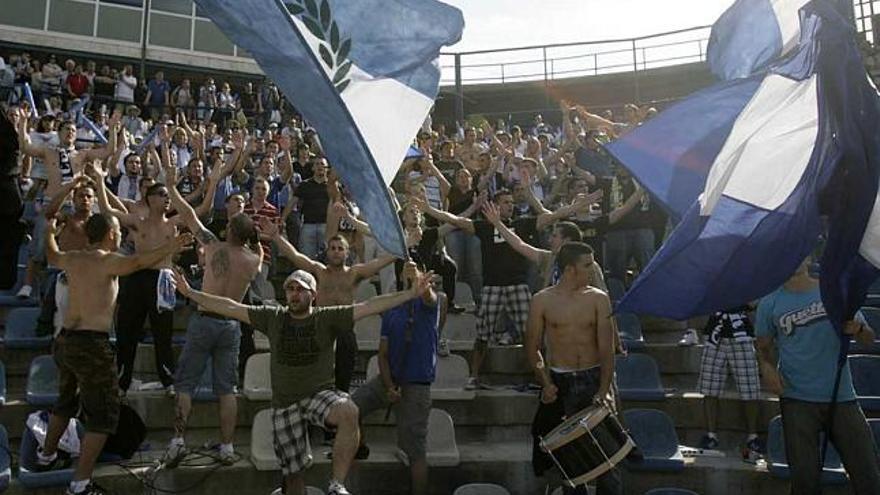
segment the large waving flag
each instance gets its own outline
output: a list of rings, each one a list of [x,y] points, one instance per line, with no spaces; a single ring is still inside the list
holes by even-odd
[[[822,228],[821,215],[827,215],[829,236],[822,262],[822,293],[828,314],[836,325],[853,315],[880,266],[880,201],[877,196],[880,179],[880,98],[866,75],[850,24],[822,0],[802,7],[799,44],[784,58],[768,66],[766,73],[720,83],[682,102],[667,112],[681,119],[664,118],[663,114],[608,146],[609,151],[625,165],[650,192],[674,211],[684,202],[690,203],[673,233],[623,299],[618,310],[682,319],[719,310],[761,297],[782,284],[814,246]],[[697,112],[699,102],[706,102],[704,117]],[[714,106],[712,95],[719,95],[724,105]],[[689,196],[682,198],[671,197],[677,193]],[[663,145],[668,151],[650,148]]]
[[[440,48],[459,41],[465,23],[459,10],[434,0],[252,0],[196,0],[204,12],[234,43],[248,51],[266,73],[319,133],[328,159],[365,215],[378,242],[391,253],[404,257],[406,251],[403,234],[387,188],[398,169],[414,136],[431,108],[438,91],[440,72],[437,62]]]
[[[707,60],[714,75],[723,81],[747,77],[760,70],[766,68],[781,56],[789,53],[797,46],[800,35],[799,9],[811,0],[739,0],[723,13],[713,26],[707,49]]]

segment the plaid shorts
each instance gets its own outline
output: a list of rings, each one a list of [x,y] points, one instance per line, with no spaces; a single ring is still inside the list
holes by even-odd
[[[698,385],[699,392],[706,396],[719,397],[723,388],[727,377],[727,366],[731,369],[738,391],[742,400],[758,400],[760,390],[757,357],[752,339],[740,341],[730,338],[722,338],[717,346],[707,344],[704,348],[702,355]]]
[[[303,471],[311,465],[313,460],[308,435],[308,424],[324,427],[332,405],[350,398],[348,394],[334,390],[323,390],[297,402],[286,408],[273,410],[273,441],[275,452],[280,461],[283,475],[294,474]]]
[[[519,284],[509,286],[483,286],[481,293],[481,303],[477,325],[477,339],[486,342],[497,342],[500,336],[504,334],[506,329],[502,327],[499,331],[497,323],[504,309],[515,325],[517,334],[512,336],[515,344],[522,341],[528,316],[531,293],[528,284]]]

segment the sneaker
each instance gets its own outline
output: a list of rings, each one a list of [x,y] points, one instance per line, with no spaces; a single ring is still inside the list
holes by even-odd
[[[465,312],[466,308],[465,307],[453,304],[449,306],[448,311],[449,313],[454,314],[460,314],[464,312]]]
[[[102,487],[95,482],[91,481],[82,492],[74,492],[68,487],[65,493],[67,495],[106,495],[109,493]]]
[[[33,288],[29,285],[23,285],[16,294],[16,297],[24,299],[30,298],[32,296]]]
[[[327,493],[327,495],[351,495],[351,493],[346,489],[344,485],[339,482],[334,480],[330,482]]]
[[[176,396],[176,392],[174,387],[173,385],[169,385],[164,387],[164,391],[167,397],[173,398]]]
[[[748,441],[742,451],[743,459],[745,462],[753,464],[764,457],[765,449],[764,443],[758,438],[754,438]]]
[[[506,333],[504,334],[498,338],[497,343],[498,346],[508,346],[513,345],[513,338],[508,334]]]
[[[186,448],[185,444],[181,443],[172,442],[162,457],[162,462],[167,469],[175,469],[186,456]]]
[[[38,472],[46,472],[67,469],[72,466],[72,458],[67,453],[57,450],[55,458],[45,463],[41,463],[38,458],[33,467],[33,471]]]
[[[440,339],[438,346],[437,354],[441,357],[448,357],[450,354],[450,352],[447,339],[443,338],[445,339]]]
[[[696,329],[689,329],[685,331],[682,337],[677,344],[680,346],[693,346],[699,343],[699,338]]]
[[[708,435],[704,435],[699,444],[700,449],[707,450],[716,450],[719,446],[719,442],[717,437],[711,437]]]
[[[234,465],[237,461],[239,456],[233,451],[228,451],[220,449],[218,453],[218,458],[221,464],[226,466],[230,466]]]
[[[464,387],[465,390],[474,390],[479,389],[480,385],[476,377],[469,377]]]

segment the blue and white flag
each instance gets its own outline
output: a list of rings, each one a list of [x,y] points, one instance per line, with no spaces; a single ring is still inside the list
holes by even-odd
[[[811,0],[738,0],[722,14],[713,26],[707,48],[707,61],[713,74],[721,80],[730,80],[749,76],[762,69],[766,68],[780,57],[789,53],[796,47],[800,38],[800,20],[798,15],[799,9]]]
[[[404,238],[387,186],[395,175],[415,134],[425,119],[438,93],[440,70],[437,62],[440,47],[458,42],[465,24],[459,10],[434,0],[196,0],[202,11],[237,45],[247,50],[321,136],[328,160],[364,213],[377,240],[388,251],[401,257],[406,253]]]
[[[830,319],[838,326],[853,315],[880,266],[880,201],[877,194],[880,177],[880,97],[866,75],[850,24],[825,2],[813,2],[801,9],[800,41],[787,57],[770,65],[765,73],[718,84],[671,108],[667,117],[665,112],[607,147],[653,195],[676,211],[681,203],[690,202],[680,223],[619,304],[618,310],[682,319],[709,313],[759,298],[780,286],[814,247],[822,229],[822,216],[828,217],[828,239],[821,264],[822,295]],[[673,199],[675,191],[687,197]],[[696,111],[704,103],[705,115]]]

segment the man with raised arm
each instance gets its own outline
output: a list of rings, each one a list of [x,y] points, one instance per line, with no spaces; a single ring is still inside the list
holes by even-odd
[[[186,454],[184,434],[192,407],[192,395],[210,358],[212,365],[213,390],[218,399],[221,435],[220,460],[229,466],[235,462],[233,443],[237,412],[237,403],[234,392],[238,376],[238,362],[241,333],[239,321],[210,311],[200,306],[198,312],[190,318],[187,328],[187,340],[179,359],[175,376],[176,408],[173,437],[164,457],[166,467],[175,468]],[[202,289],[206,293],[228,298],[240,302],[260,269],[263,253],[253,222],[247,215],[239,213],[228,219],[226,241],[221,241],[201,223],[196,213],[175,188],[168,188],[172,205],[183,223],[193,234],[204,249],[205,268]],[[175,182],[175,168],[169,161],[165,166],[166,179],[170,184]]]
[[[431,273],[415,276],[411,289],[375,297],[365,302],[342,306],[316,307],[317,282],[311,274],[303,270],[296,270],[284,281],[284,290],[288,306],[247,306],[230,299],[193,290],[179,272],[174,275],[178,291],[193,300],[205,310],[249,324],[266,335],[270,342],[274,445],[281,464],[286,494],[304,494],[303,472],[313,463],[307,429],[309,424],[336,429],[337,433],[333,446],[332,475],[327,495],[346,495],[350,493],[344,486],[344,481],[359,444],[358,409],[346,393],[334,389],[334,344],[341,334],[352,331],[354,321],[379,314],[424,294],[430,287]]]
[[[424,201],[414,198],[414,203],[427,214],[443,222],[448,223],[480,238],[481,244],[484,285],[482,289],[477,328],[477,335],[471,365],[471,375],[465,388],[473,390],[479,386],[479,373],[490,339],[501,344],[515,344],[522,340],[528,315],[531,293],[528,283],[528,260],[513,249],[490,222],[483,220],[474,220],[435,209]],[[539,230],[557,220],[565,218],[576,212],[590,208],[587,196],[578,197],[576,201],[551,213],[543,213],[535,217],[520,217],[513,220],[514,200],[510,191],[502,189],[495,193],[493,200],[498,207],[500,220],[521,237],[531,239]],[[502,310],[506,310],[516,326],[516,335],[492,335],[501,316]]]
[[[107,493],[90,479],[96,461],[109,434],[115,433],[119,417],[120,395],[117,385],[117,372],[109,337],[118,291],[118,278],[149,266],[180,251],[192,241],[191,236],[181,236],[169,239],[155,249],[132,256],[116,254],[121,239],[120,226],[114,217],[104,214],[94,214],[85,222],[85,229],[89,245],[83,250],[61,251],[55,237],[58,233],[55,218],[49,220],[47,246],[48,262],[66,272],[69,286],[69,302],[64,317],[64,328],[55,342],[54,356],[59,372],[59,397],[51,415],[44,447],[37,452],[37,470],[41,471],[64,468],[70,462],[58,456],[58,443],[71,418],[82,412],[86,429],[77,466],[67,494],[99,495]]]
[[[592,250],[587,244],[574,242],[563,244],[556,258],[562,274],[559,283],[536,294],[531,301],[525,345],[527,358],[542,388],[541,403],[556,406],[560,411],[559,417],[572,415],[598,401],[604,401],[611,389],[614,372],[614,334],[611,319],[611,303],[606,293],[588,285],[592,274]],[[620,474],[615,468],[597,479],[597,494],[622,494]],[[570,494],[587,493],[582,486],[574,490],[566,488],[563,493]],[[541,350],[546,349],[546,361]]]
[[[349,246],[347,240],[339,235],[330,238],[327,246],[326,264],[311,259],[300,252],[282,236],[276,223],[261,219],[260,228],[263,235],[270,236],[279,250],[279,254],[291,260],[298,269],[306,271],[316,277],[318,286],[315,304],[320,307],[343,305],[351,305],[354,301],[354,294],[360,282],[368,279],[393,262],[395,258],[389,254],[364,263],[349,266],[345,263],[349,255]],[[350,387],[357,353],[357,343],[353,332],[349,330],[341,334],[336,343],[336,388],[347,393]]]

